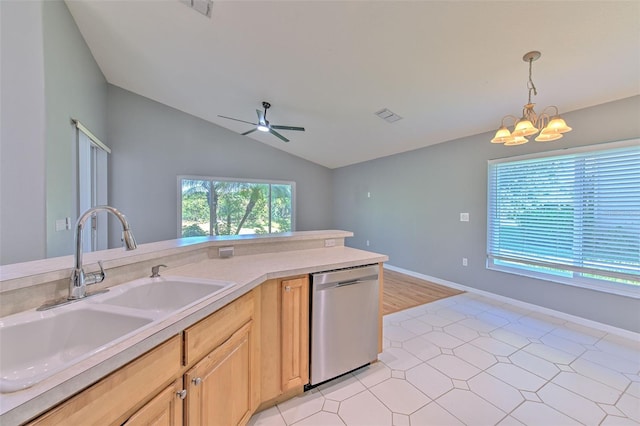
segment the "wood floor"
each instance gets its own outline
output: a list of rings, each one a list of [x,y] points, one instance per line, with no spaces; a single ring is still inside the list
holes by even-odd
[[[383,283],[383,313],[384,315],[444,298],[463,293],[465,292],[436,284],[397,272],[384,269]]]

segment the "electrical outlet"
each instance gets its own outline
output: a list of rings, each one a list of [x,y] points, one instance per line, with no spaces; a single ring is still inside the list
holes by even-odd
[[[366,240],[366,245],[367,247],[370,246],[370,241],[368,240]]]
[[[327,247],[333,247],[337,244],[336,243],[335,239],[325,239],[324,246]]]
[[[233,256],[234,254],[234,247],[232,246],[228,246],[224,247],[220,247],[219,250],[219,257],[222,258],[229,258]]]
[[[468,266],[468,260],[465,256],[463,259],[462,257],[462,266],[466,266],[464,267]]]
[[[469,222],[469,213],[460,213],[460,221],[463,222]]]
[[[68,229],[67,227],[67,223],[65,219],[57,219],[55,222],[55,230],[58,231],[63,231]]]

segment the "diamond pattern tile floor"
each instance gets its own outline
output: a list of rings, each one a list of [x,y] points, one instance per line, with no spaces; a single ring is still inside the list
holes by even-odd
[[[298,397],[256,414],[248,422],[252,426],[344,425],[348,426],[509,425],[640,425],[640,339],[632,340],[482,296],[466,293],[385,316],[384,321],[384,350],[377,363],[323,385]]]

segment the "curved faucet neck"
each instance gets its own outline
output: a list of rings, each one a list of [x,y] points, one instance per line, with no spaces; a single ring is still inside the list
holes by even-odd
[[[123,234],[123,240],[127,250],[134,250],[137,246],[136,241],[130,229],[129,224],[124,214],[113,207],[105,205],[101,205],[88,209],[80,216],[76,222],[75,247],[75,259],[74,270],[72,273],[70,287],[70,299],[76,288],[85,286],[85,275],[82,266],[83,251],[82,250],[82,237],[84,225],[87,220],[92,214],[103,211],[113,214],[121,223]],[[84,297],[84,291],[80,290],[79,293],[83,293],[79,297]],[[103,279],[104,275],[102,271]]]

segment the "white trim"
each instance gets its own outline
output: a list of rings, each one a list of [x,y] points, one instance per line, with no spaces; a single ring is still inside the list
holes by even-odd
[[[419,273],[384,263],[384,268],[392,271],[399,272],[417,278],[463,291],[480,295],[526,309],[552,316],[612,334],[629,339],[636,340],[640,340],[640,333],[613,326],[555,310],[493,293],[481,290],[431,276]]]
[[[71,119],[72,123],[76,126],[76,128],[86,134],[93,143],[101,149],[105,151],[110,154],[112,150],[98,138],[87,128],[77,119]]]
[[[564,277],[548,273],[532,271],[522,268],[510,267],[506,265],[498,265],[490,259],[487,259],[486,268],[490,270],[532,278],[585,289],[588,289],[604,293],[617,295],[636,299],[640,299],[640,286],[633,285],[595,279],[589,280],[585,278]],[[559,266],[558,269],[563,269]]]
[[[542,158],[575,154],[580,153],[622,148],[635,146],[640,143],[640,139],[636,138],[625,140],[588,145],[577,147],[572,147],[549,151],[545,151],[523,155],[493,159],[488,160],[488,165],[509,162],[514,162],[538,158]]]

